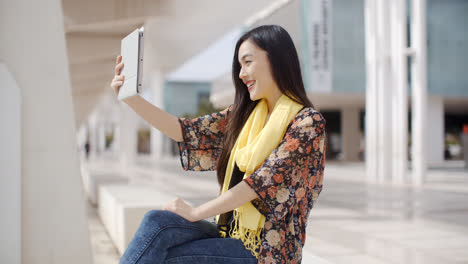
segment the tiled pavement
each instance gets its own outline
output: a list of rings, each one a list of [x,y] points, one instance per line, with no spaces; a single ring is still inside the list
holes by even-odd
[[[468,171],[464,170],[461,163],[446,163],[442,167],[428,171],[426,184],[421,188],[413,188],[408,185],[393,186],[389,184],[366,184],[363,163],[336,163],[328,162],[325,174],[324,188],[309,218],[305,251],[308,256],[314,255],[332,263],[468,263]],[[140,157],[138,164],[125,173],[132,176],[132,182],[152,184],[156,190],[174,193],[195,205],[201,204],[215,197],[217,193],[217,186],[215,174],[211,172],[186,172],[182,170],[177,159],[165,160],[154,162]],[[88,206],[89,226],[95,264],[118,263],[118,254],[96,214],[96,209]],[[111,159],[84,163],[91,172],[100,171],[117,172],[118,167]]]
[[[114,245],[97,214],[97,209],[92,206],[89,202],[87,207],[88,217],[88,226],[94,264],[114,264],[118,263],[120,257],[116,247]]]

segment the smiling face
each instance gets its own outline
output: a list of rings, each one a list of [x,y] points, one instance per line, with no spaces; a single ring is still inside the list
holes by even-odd
[[[244,83],[246,85],[250,95],[250,100],[255,101],[264,98],[268,101],[273,95],[277,95],[279,91],[278,87],[272,76],[270,68],[270,63],[266,52],[258,47],[251,41],[248,39],[240,45],[238,53],[238,58],[241,68],[239,73],[239,77]]]

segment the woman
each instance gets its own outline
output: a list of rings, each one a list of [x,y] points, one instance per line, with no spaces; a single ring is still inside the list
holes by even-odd
[[[121,263],[300,263],[305,240],[306,224],[309,213],[322,188],[324,164],[325,119],[314,109],[305,92],[297,53],[289,34],[280,26],[270,25],[255,28],[245,33],[237,42],[233,59],[232,74],[235,90],[234,104],[221,112],[192,119],[177,118],[150,104],[138,96],[126,99],[126,103],[151,124],[178,143],[182,165],[185,170],[216,170],[219,183],[221,187],[220,196],[196,208],[192,207],[179,198],[170,202],[161,210],[153,210],[147,213],[133,239],[121,259]],[[115,69],[115,76],[111,85],[117,94],[125,76],[119,76],[123,65],[119,55]],[[216,215],[216,224],[201,220]]]

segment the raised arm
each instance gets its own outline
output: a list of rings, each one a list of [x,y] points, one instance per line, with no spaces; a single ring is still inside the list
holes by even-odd
[[[137,95],[123,100],[126,104],[132,108],[132,109],[152,126],[157,129],[170,138],[178,142],[183,141],[182,133],[180,125],[178,121],[178,117],[172,115],[153,105],[141,97],[142,96]],[[125,76],[121,75],[121,71],[124,66],[122,62],[122,56],[118,55],[116,60],[115,75],[111,83],[111,86],[116,94],[117,95],[121,86],[122,86],[124,82]]]
[[[177,117],[168,113],[146,101],[141,96],[137,95],[123,100],[126,104],[130,106],[134,111],[155,128],[162,132],[167,136],[176,141],[179,142],[183,141],[183,139],[180,125]]]

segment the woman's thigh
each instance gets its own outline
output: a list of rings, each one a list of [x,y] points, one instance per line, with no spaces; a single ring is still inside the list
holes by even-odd
[[[205,221],[191,222],[172,212],[159,210],[152,210],[145,215],[138,229],[123,255],[120,263],[163,263],[169,248],[186,243],[190,241],[207,238],[219,237],[219,233],[215,224]]]
[[[165,263],[168,264],[180,264],[197,263],[212,264],[216,263],[231,264],[252,264],[257,263],[257,259],[252,255],[250,251],[245,248],[241,240],[230,238],[207,238],[193,241],[177,246],[169,248]]]

